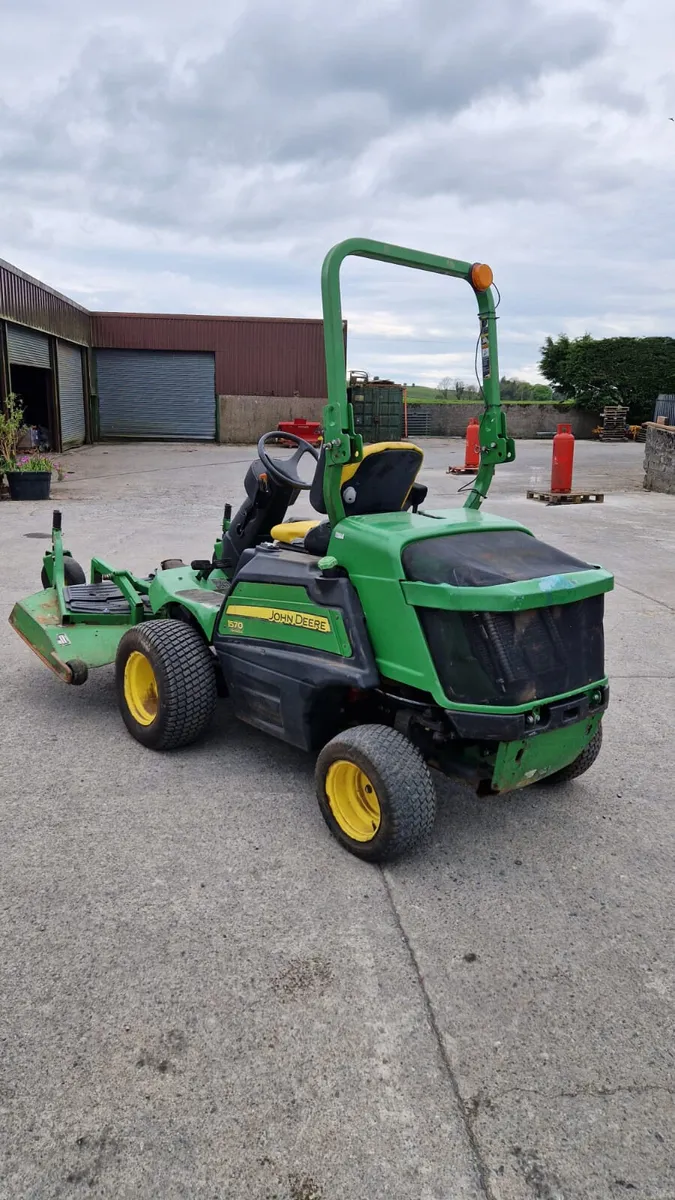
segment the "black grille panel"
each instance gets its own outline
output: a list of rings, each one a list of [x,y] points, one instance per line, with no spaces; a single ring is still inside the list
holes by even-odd
[[[441,684],[448,698],[459,703],[514,706],[545,699],[584,688],[604,677],[604,638],[603,627],[604,597],[600,595],[569,604],[510,612],[462,612],[421,608],[417,610]]]

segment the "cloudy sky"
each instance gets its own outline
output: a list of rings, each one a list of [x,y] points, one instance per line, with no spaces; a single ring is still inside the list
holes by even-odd
[[[547,334],[672,334],[675,330],[675,93],[675,10],[671,0],[481,0],[190,0],[1,0],[3,63],[0,79],[0,255],[93,309],[319,316],[319,267],[325,250],[345,236],[363,235],[492,265],[501,293],[501,371],[535,380],[539,346]],[[471,378],[476,324],[471,293],[460,283],[353,259],[344,270],[345,314],[350,322],[350,365],[409,382],[434,384],[443,376]]]

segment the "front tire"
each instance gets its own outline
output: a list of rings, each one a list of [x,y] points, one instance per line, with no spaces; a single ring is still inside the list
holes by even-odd
[[[116,683],[119,708],[128,731],[139,743],[156,750],[169,750],[183,747],[197,740],[210,725],[216,702],[215,666],[211,653],[199,633],[181,622],[170,620],[152,620],[130,629],[120,641],[116,658]]]
[[[600,752],[602,744],[602,725],[600,724],[594,735],[579,756],[567,766],[549,776],[543,778],[540,782],[544,784],[557,784],[570,781],[582,775],[594,764]]]
[[[316,766],[316,783],[319,806],[329,828],[338,841],[354,855],[371,862],[390,862],[409,852],[432,832],[436,810],[435,788],[430,772],[420,753],[402,733],[383,725],[365,725],[344,732],[332,739],[320,753]]]
[[[64,576],[65,586],[74,586],[86,583],[86,575],[80,564],[69,555],[64,555]],[[41,582],[44,590],[52,586],[49,579],[46,569],[43,567],[41,571]]]

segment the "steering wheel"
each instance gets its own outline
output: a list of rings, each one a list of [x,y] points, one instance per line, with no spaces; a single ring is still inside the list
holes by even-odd
[[[310,490],[312,481],[307,482],[301,479],[298,473],[297,467],[303,455],[308,452],[317,463],[320,456],[318,450],[308,442],[293,433],[276,430],[265,434],[260,438],[257,448],[259,457],[263,465],[276,481],[303,490]],[[298,448],[290,458],[280,461],[271,458],[267,451],[267,445],[275,442],[277,444],[290,442]]]

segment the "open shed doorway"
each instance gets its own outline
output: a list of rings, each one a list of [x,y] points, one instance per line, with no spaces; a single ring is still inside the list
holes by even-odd
[[[53,374],[47,369],[13,363],[10,367],[10,388],[19,398],[23,406],[25,424],[33,429],[37,430],[37,434],[32,443],[46,450],[57,449],[55,435]]]

